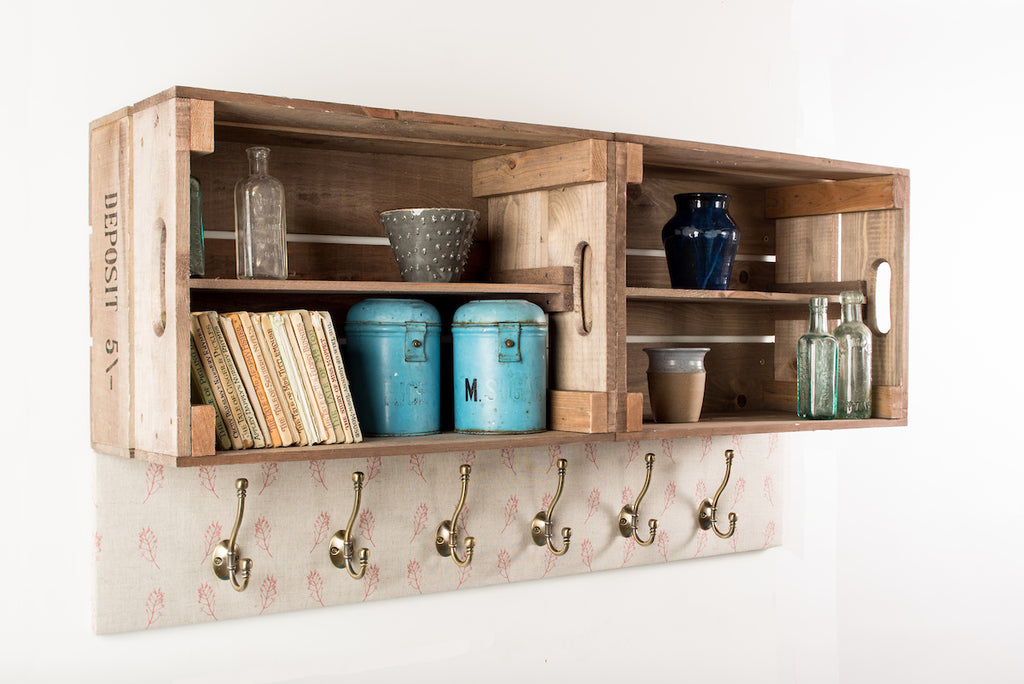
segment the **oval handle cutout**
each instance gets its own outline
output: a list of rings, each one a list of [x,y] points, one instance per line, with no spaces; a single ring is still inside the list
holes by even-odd
[[[870,326],[876,334],[883,335],[887,334],[891,328],[891,280],[892,276],[891,265],[883,259],[874,263],[874,296],[871,303],[872,314],[869,320]]]
[[[155,229],[158,235],[156,242],[157,247],[156,264],[156,273],[158,281],[158,287],[153,289],[157,299],[153,309],[155,316],[153,323],[153,330],[157,337],[162,336],[166,329],[166,293],[167,231],[165,222],[161,219],[157,219]]]
[[[584,241],[578,244],[575,251],[573,287],[574,310],[579,314],[576,327],[579,334],[584,335],[589,334],[592,326],[592,310],[587,300],[590,293],[589,285],[592,281],[592,258],[590,244]]]

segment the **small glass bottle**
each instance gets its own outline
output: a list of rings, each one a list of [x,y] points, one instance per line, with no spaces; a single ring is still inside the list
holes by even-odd
[[[862,322],[861,315],[862,294],[858,291],[845,291],[841,293],[842,313],[842,322],[833,333],[838,345],[838,377],[836,417],[858,419],[871,418],[871,391],[872,337],[869,328]]]
[[[195,176],[190,176],[190,256],[189,263],[190,277],[203,277],[205,273],[205,247],[202,217],[202,196],[200,182]]]
[[[836,339],[828,333],[827,322],[827,297],[812,297],[810,301],[810,318],[808,332],[799,339],[797,347],[797,410],[799,418],[810,419],[834,419],[836,408],[836,379],[838,350]]]
[[[284,188],[280,182],[268,174],[269,147],[247,147],[251,175],[238,181],[235,191],[236,262],[238,278],[249,279],[259,278],[274,279],[287,279],[286,217]]]

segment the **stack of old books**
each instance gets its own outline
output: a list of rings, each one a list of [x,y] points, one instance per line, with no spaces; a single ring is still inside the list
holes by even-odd
[[[361,442],[362,438],[334,326],[329,313],[324,311],[291,310],[265,313],[239,312],[218,314],[215,310],[191,313],[191,368],[193,392],[196,400],[217,407],[216,435],[220,449],[235,449]]]

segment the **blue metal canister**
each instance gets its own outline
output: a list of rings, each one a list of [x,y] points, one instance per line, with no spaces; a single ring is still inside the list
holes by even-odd
[[[436,308],[423,301],[411,299],[366,299],[349,310],[345,324],[347,370],[357,415],[364,433],[377,436],[419,435],[440,432],[440,317]]]
[[[543,431],[546,425],[547,319],[541,308],[527,301],[517,300],[478,300],[462,305],[455,314],[452,322],[455,431],[467,433],[524,433]]]

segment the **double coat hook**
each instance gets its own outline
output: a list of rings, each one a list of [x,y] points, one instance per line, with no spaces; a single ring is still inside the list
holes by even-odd
[[[718,528],[717,521],[717,510],[719,499],[725,489],[729,479],[734,455],[734,450],[725,450],[726,469],[724,478],[714,497],[713,501],[706,498],[701,503],[698,510],[698,523],[702,530],[712,529],[717,536],[723,539],[731,537],[735,532],[737,517],[733,511],[728,514],[729,527],[728,532],[723,533]]]
[[[655,457],[652,452],[645,455],[646,469],[646,475],[645,482],[635,502],[632,506],[628,504],[624,505],[619,514],[619,533],[625,537],[633,537],[638,545],[647,546],[654,542],[657,532],[658,520],[653,518],[649,520],[650,537],[645,541],[640,538],[637,532],[639,521],[639,510],[640,504],[647,492],[650,484]]]
[[[353,579],[361,579],[365,574],[368,562],[369,552],[367,548],[360,549],[358,553],[358,570],[354,569],[352,564],[354,545],[352,537],[355,520],[360,506],[364,477],[363,472],[353,472],[352,477],[355,496],[353,508],[346,529],[337,531],[331,538],[329,550],[329,557],[334,566],[340,569],[344,568]]]
[[[555,494],[546,511],[543,510],[537,513],[532,523],[531,532],[534,543],[539,546],[547,546],[553,555],[558,556],[564,555],[568,551],[572,532],[571,528],[565,527],[561,530],[563,545],[561,549],[556,549],[552,542],[553,511],[562,493],[563,489],[567,463],[566,459],[558,459],[557,463],[558,483]]]
[[[229,539],[220,541],[214,549],[212,562],[215,575],[220,579],[229,581],[233,589],[240,592],[245,590],[249,581],[252,565],[251,559],[245,558],[240,558],[240,550],[236,542],[244,511],[244,505],[248,481],[244,478],[240,478],[235,481],[238,504],[235,521]]]
[[[463,464],[460,469],[462,488],[460,497],[452,519],[443,521],[438,527],[435,536],[435,547],[439,554],[444,557],[450,556],[458,567],[464,567],[470,564],[475,546],[475,537],[467,536],[465,542],[466,555],[464,559],[459,559],[457,554],[458,534],[458,519],[465,504],[471,470],[471,465]]]

